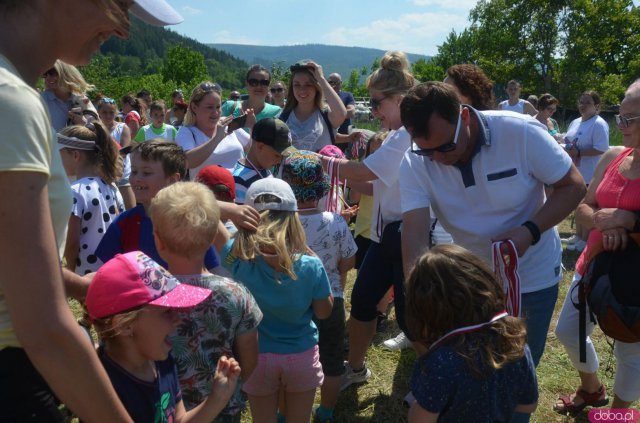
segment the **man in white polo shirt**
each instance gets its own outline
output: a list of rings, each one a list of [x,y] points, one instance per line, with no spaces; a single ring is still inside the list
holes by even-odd
[[[414,87],[401,102],[401,120],[413,139],[412,148],[405,154],[400,171],[401,204],[403,213],[402,246],[405,275],[409,275],[415,259],[428,248],[429,210],[431,206],[445,230],[452,235],[454,242],[472,251],[486,262],[492,265],[492,241],[512,240],[518,252],[522,299],[522,313],[528,326],[528,341],[536,366],[544,350],[546,335],[558,293],[558,283],[561,278],[561,244],[555,225],[564,219],[576,206],[585,194],[584,181],[568,156],[542,125],[528,116],[502,111],[479,112],[469,106],[460,104],[454,90],[444,83],[429,82]],[[554,193],[545,202],[544,183],[554,186]]]

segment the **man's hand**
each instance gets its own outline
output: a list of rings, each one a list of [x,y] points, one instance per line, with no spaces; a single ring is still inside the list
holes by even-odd
[[[520,226],[498,235],[492,238],[492,242],[511,240],[514,244],[518,253],[519,258],[523,256],[533,241],[533,237],[530,231],[525,226]]]

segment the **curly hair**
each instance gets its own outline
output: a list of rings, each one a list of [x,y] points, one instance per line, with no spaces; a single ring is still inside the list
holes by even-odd
[[[418,259],[408,281],[406,295],[406,315],[408,328],[416,341],[423,344],[428,348],[437,340],[454,329],[488,322],[492,317],[505,310],[505,297],[501,286],[491,269],[472,253],[458,245],[438,245]],[[526,340],[526,332],[524,324],[519,318],[507,316],[492,323],[477,331],[457,335],[444,342],[464,358],[469,368],[476,376],[481,377],[489,372],[502,367],[523,357]]]
[[[471,106],[478,110],[488,110],[495,109],[495,100],[493,92],[493,83],[478,66],[471,64],[458,64],[452,66],[447,69],[447,76],[459,91],[463,95],[471,100]]]

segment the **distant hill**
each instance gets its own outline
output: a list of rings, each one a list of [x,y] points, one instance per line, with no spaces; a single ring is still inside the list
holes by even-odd
[[[190,38],[181,35],[171,30],[144,24],[136,18],[132,18],[130,36],[126,41],[113,36],[101,46],[100,53],[111,57],[114,67],[113,72],[118,75],[137,75],[157,73],[170,47],[180,44],[203,54],[209,72],[215,80],[224,86],[235,87],[243,85],[245,72],[249,65],[245,62],[224,51],[219,50]]]
[[[326,74],[337,72],[342,75],[343,80],[347,79],[353,69],[359,70],[364,66],[370,71],[371,66],[375,59],[380,59],[386,51],[372,48],[333,46],[318,44],[313,44],[286,46],[264,46],[229,44],[209,44],[209,46],[226,52],[250,64],[260,64],[268,68],[273,64],[280,63],[285,69],[290,65],[301,59],[312,59],[322,65]],[[409,59],[412,64],[419,59],[429,59],[428,55],[408,54]]]

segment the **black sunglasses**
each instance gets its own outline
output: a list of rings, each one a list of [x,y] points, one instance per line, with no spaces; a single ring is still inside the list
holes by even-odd
[[[43,78],[45,78],[51,76],[58,76],[58,74],[55,68],[52,68],[43,73]]]
[[[266,79],[259,80],[257,79],[251,78],[247,80],[247,83],[252,87],[257,87],[260,85],[267,87],[270,83],[270,80]]]
[[[461,126],[461,119],[458,115],[458,120],[456,125],[456,129],[453,137],[451,141],[438,147],[432,148],[414,148],[414,143],[412,143],[411,152],[417,155],[421,156],[432,157],[435,152],[446,153],[450,152],[456,149],[459,133]]]
[[[270,91],[271,93],[282,92],[284,91],[284,88],[271,88]]]
[[[381,97],[383,98],[377,99],[373,97],[370,98],[369,104],[372,111],[376,110],[387,97],[385,96]]]

